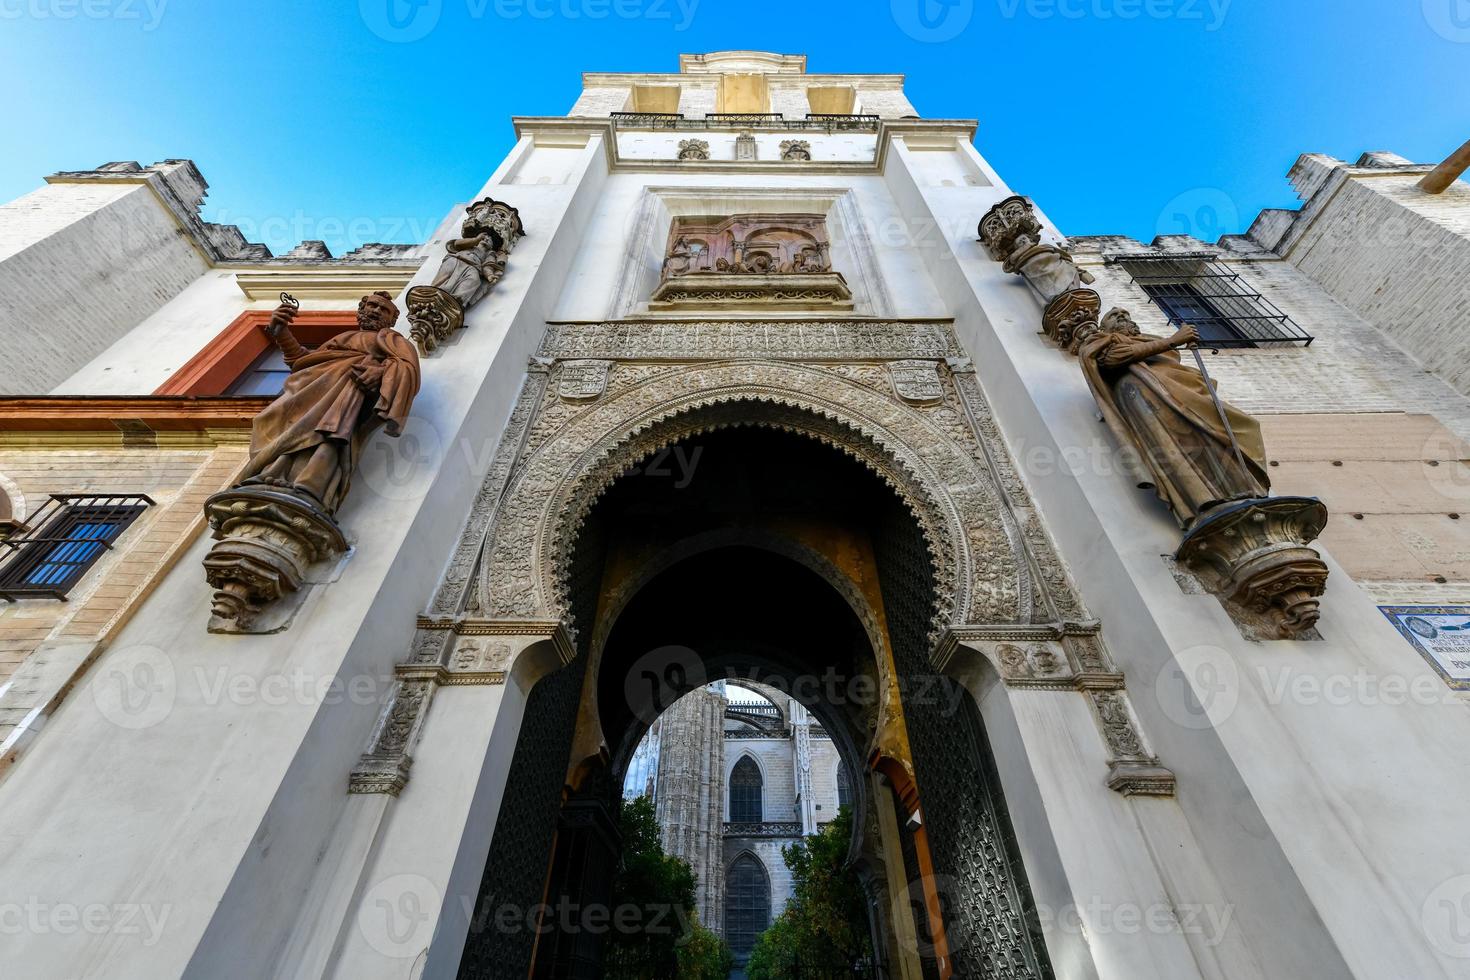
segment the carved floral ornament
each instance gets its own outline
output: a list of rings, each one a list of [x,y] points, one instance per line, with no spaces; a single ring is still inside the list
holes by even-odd
[[[680,141],[678,150],[677,159],[683,161],[706,161],[710,159],[710,149],[709,144],[706,140],[698,139],[688,139]]]
[[[780,145],[781,159],[785,161],[803,161],[808,162],[812,160],[811,147],[809,142],[804,140],[785,140]]]

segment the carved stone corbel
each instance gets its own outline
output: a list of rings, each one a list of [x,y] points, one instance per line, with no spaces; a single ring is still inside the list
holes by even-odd
[[[347,541],[332,517],[308,497],[249,484],[215,494],[206,501],[205,514],[217,540],[203,562],[207,582],[216,589],[211,609],[210,632],[224,631],[229,625],[240,631],[271,632],[282,622],[261,622],[262,613],[273,604],[301,589],[311,567],[339,556],[347,550]]]
[[[1325,591],[1328,570],[1319,553],[1307,545],[1319,536],[1329,518],[1326,507],[1318,499],[1288,496],[1247,500],[1209,510],[1189,531],[1176,554],[1176,560],[1200,579],[1207,589],[1266,619],[1276,638],[1292,638],[1314,627],[1320,617],[1319,598]]]

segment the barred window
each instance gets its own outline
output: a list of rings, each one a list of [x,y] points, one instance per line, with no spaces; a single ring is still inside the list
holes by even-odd
[[[730,823],[758,823],[763,820],[762,777],[759,768],[751,757],[747,755],[740,759],[732,770],[730,781]]]
[[[48,597],[64,600],[71,589],[121,534],[153,501],[144,495],[55,494],[29,519],[21,530],[0,542],[0,598]]]
[[[759,935],[770,925],[771,899],[769,878],[761,862],[747,851],[735,860],[727,870],[725,904],[725,937],[733,953],[743,956],[751,951]]]
[[[1309,345],[1313,339],[1275,305],[1247,285],[1236,272],[1207,253],[1182,253],[1165,255],[1117,257],[1120,265],[1163,311],[1173,326],[1188,324],[1196,328],[1205,347],[1254,347],[1264,343],[1292,343]]]

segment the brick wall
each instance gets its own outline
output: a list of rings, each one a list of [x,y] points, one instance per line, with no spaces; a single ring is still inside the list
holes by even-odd
[[[52,493],[142,493],[155,502],[123,533],[71,591],[66,602],[49,599],[25,599],[0,605],[0,746],[0,773],[7,769],[25,743],[18,725],[35,729],[82,670],[204,528],[202,509],[206,496],[227,486],[246,458],[246,446],[241,442],[175,449],[94,446],[86,448],[29,448],[0,445],[0,484],[23,495],[27,513],[34,513]]]
[[[46,394],[207,271],[206,262],[147,185],[58,183],[48,186],[0,208],[0,321],[6,325],[6,358],[0,365],[0,394]]]

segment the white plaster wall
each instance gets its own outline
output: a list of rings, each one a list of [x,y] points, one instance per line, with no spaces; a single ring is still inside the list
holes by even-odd
[[[6,325],[7,355],[0,367],[0,395],[44,395],[205,273],[206,262],[149,187],[142,184],[57,183],[38,190],[0,208],[0,321]]]

